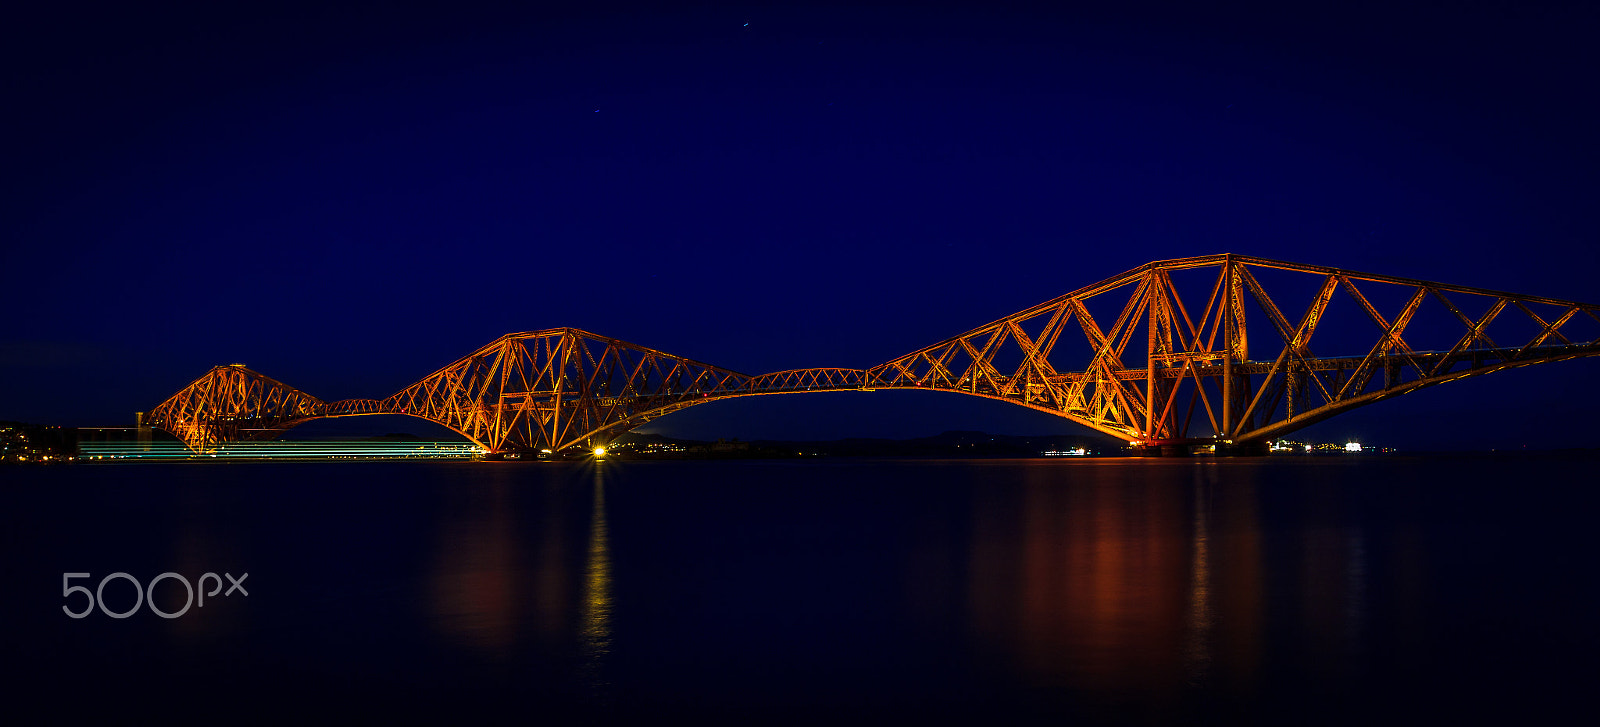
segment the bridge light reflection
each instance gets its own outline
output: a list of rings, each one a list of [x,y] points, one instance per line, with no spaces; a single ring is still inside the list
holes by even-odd
[[[604,701],[609,683],[605,672],[612,641],[611,622],[612,604],[610,559],[603,468],[594,468],[593,473],[593,495],[589,535],[588,557],[584,577],[584,584],[581,631],[583,662],[580,672],[592,698]]]

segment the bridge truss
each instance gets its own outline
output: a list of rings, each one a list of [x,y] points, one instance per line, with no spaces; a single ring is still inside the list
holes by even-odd
[[[819,391],[902,389],[952,392],[995,399],[1048,412],[1144,448],[1204,444],[1249,449],[1341,412],[1436,384],[1510,368],[1600,354],[1600,306],[1230,254],[1154,262],[867,369],[802,369],[752,376],[569,327],[506,335],[385,399],[323,401],[239,365],[218,366],[153,409],[148,421],[201,451],[230,441],[269,438],[299,423],[322,417],[386,414],[414,415],[445,425],[492,452],[567,450],[603,445],[618,434],[685,407],[729,397]]]
[[[875,388],[927,388],[995,398],[1060,415],[1117,438],[1144,446],[1205,443],[1244,445],[1263,443],[1344,411],[1429,386],[1504,369],[1600,353],[1600,306],[1238,255],[1217,255],[1151,263],[874,367],[868,377]],[[1092,313],[1095,308],[1116,314],[1108,328]],[[1268,293],[1268,274],[1278,294]]]

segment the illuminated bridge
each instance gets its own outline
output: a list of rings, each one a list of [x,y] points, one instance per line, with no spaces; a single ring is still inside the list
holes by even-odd
[[[1229,254],[1153,262],[867,369],[805,369],[750,375],[568,327],[505,335],[387,398],[325,401],[239,365],[218,366],[157,406],[146,420],[200,452],[234,441],[269,439],[298,424],[318,418],[384,414],[412,415],[447,426],[493,454],[601,446],[621,433],[688,406],[734,397],[824,391],[903,389],[951,392],[994,399],[1060,416],[1142,448],[1176,451],[1195,445],[1216,445],[1219,451],[1260,451],[1267,442],[1339,413],[1436,384],[1510,368],[1600,354],[1600,306],[1567,301]]]

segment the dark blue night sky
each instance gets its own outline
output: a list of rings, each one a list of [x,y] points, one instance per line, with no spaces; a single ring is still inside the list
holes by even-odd
[[[748,373],[814,366],[867,367],[1151,260],[1230,252],[1584,301],[1600,300],[1595,278],[1600,158],[1595,8],[1514,3],[1392,7],[1390,3],[1215,8],[1193,3],[1047,12],[1007,5],[626,6],[456,6],[377,2],[323,7],[55,9],[8,13],[5,36],[0,278],[7,312],[0,338],[0,418],[68,425],[123,425],[215,364],[238,362],[323,398],[383,397],[504,333],[571,325]],[[1308,437],[1373,439],[1403,447],[1594,446],[1600,439],[1600,360],[1535,367],[1442,386],[1323,422]],[[953,428],[1020,433],[1087,432],[1067,422],[1003,404],[950,395],[886,393],[753,398],[698,407],[654,422],[652,431],[698,437],[922,436]]]

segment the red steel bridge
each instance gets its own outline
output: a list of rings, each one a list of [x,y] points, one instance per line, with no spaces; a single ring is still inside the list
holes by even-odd
[[[1141,448],[1174,452],[1196,445],[1215,445],[1219,451],[1260,451],[1270,441],[1345,411],[1441,383],[1511,368],[1600,354],[1600,306],[1541,297],[1228,254],[1150,263],[866,369],[819,368],[750,375],[584,331],[560,328],[505,335],[386,398],[325,401],[237,364],[214,368],[154,408],[145,423],[174,435],[198,452],[236,441],[268,439],[307,420],[388,413],[420,417],[449,427],[495,455],[547,450],[560,452],[603,445],[619,434],[682,408],[733,397],[825,391],[904,389],[951,392],[993,399],[1057,415]]]

